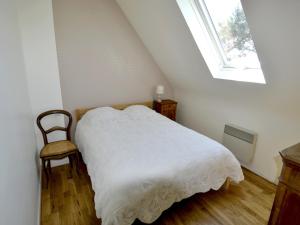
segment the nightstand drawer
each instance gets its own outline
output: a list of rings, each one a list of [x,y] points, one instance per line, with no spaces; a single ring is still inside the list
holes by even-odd
[[[176,116],[177,102],[176,102],[172,100],[163,100],[160,102],[154,101],[153,108],[155,111],[175,121],[176,120]]]
[[[176,119],[176,112],[175,111],[165,110],[167,111],[162,111],[161,114],[169,118],[170,119],[175,121]]]
[[[162,109],[164,111],[171,111],[176,110],[176,104],[167,104],[163,106]]]
[[[163,108],[160,112],[160,113],[166,115],[164,114],[173,113],[176,111],[176,107],[171,107],[173,108],[167,108],[169,109]]]

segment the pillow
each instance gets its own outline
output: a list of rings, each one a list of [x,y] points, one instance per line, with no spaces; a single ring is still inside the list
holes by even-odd
[[[154,115],[155,115],[155,111],[146,106],[142,105],[132,105],[134,106],[130,106],[123,110],[123,112],[127,114],[131,119],[143,119],[151,117]]]
[[[121,112],[120,110],[115,109],[111,107],[100,107],[88,111],[81,119],[82,120],[78,121],[87,124],[94,123],[100,121],[113,120],[117,117],[118,117]]]

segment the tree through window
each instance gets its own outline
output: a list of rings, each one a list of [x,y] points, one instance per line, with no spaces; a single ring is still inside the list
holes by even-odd
[[[228,0],[224,1],[220,0],[199,0],[199,6],[207,10],[207,15],[209,16],[208,21],[209,23],[211,20],[213,30],[216,34],[222,48],[223,54],[225,57],[225,67],[240,68],[260,68],[260,65],[252,39],[246,18],[243,9],[241,5],[240,0]]]
[[[259,83],[265,83],[265,80],[251,35],[249,27],[240,0],[176,0],[200,50],[214,78],[218,78]]]

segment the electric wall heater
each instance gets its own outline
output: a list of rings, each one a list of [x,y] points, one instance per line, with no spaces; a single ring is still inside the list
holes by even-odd
[[[253,158],[254,152],[256,147],[257,135],[256,133],[246,129],[230,124],[226,124],[224,130],[223,139],[223,143],[228,149],[232,151],[232,152],[240,162],[246,164],[250,162]]]

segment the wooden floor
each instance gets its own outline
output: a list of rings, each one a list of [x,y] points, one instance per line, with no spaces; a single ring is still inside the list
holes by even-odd
[[[251,224],[256,225],[267,223],[275,193],[275,186],[259,177],[244,169],[246,179],[238,185],[232,185],[228,191],[213,191],[203,194],[197,194],[192,197],[174,205],[169,209],[163,213],[161,217],[153,224],[158,225],[210,225],[214,224],[243,225]],[[73,178],[70,178],[67,166],[53,168],[48,190],[43,186],[42,193],[41,225],[100,225],[101,221],[96,218],[95,214],[93,196],[94,194],[91,186],[89,177],[84,168],[81,168],[81,174],[79,178],[73,171]],[[138,221],[133,225],[142,225]]]

